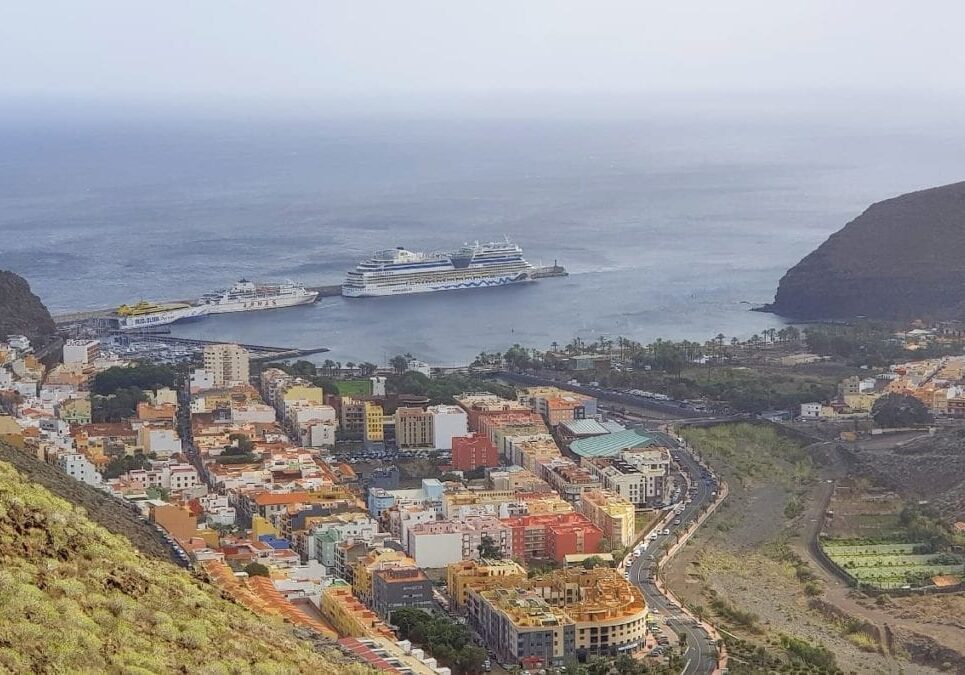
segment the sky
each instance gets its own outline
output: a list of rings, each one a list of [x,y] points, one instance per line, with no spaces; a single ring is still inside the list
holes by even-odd
[[[33,0],[0,3],[0,99],[62,98],[111,101],[176,101],[233,99],[314,100],[485,96],[495,94],[644,95],[660,92],[784,91],[833,89],[941,92],[959,90],[965,70],[965,48],[959,39],[965,8],[961,2],[728,0],[650,1],[489,0],[482,2],[411,0],[372,1],[318,0],[166,0],[158,3],[127,0]]]

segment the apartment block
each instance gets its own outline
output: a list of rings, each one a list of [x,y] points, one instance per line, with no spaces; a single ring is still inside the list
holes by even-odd
[[[614,546],[628,547],[633,544],[636,536],[635,525],[635,506],[629,500],[611,491],[598,489],[589,491],[583,493],[578,505],[579,510],[592,522],[601,529],[605,538]]]
[[[249,354],[244,348],[234,344],[215,344],[205,346],[203,353],[204,369],[212,374],[212,380],[215,387],[233,386],[239,384],[248,384],[250,376]]]

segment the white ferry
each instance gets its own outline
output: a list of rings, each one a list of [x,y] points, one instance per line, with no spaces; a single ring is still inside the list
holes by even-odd
[[[309,290],[300,284],[291,281],[279,284],[259,285],[245,279],[241,279],[231,287],[204,294],[198,302],[198,306],[206,308],[208,314],[212,314],[261,310],[288,307],[313,303],[317,298],[318,292]]]
[[[466,245],[452,253],[426,253],[409,251],[402,247],[380,251],[348,273],[342,288],[342,295],[348,297],[367,297],[502,286],[534,280],[534,267],[523,258],[522,250],[517,244],[507,241]]]
[[[202,316],[208,313],[206,308],[185,303],[170,303],[158,304],[143,300],[133,305],[123,305],[116,310],[112,318],[120,330],[135,330],[170,324],[183,320]]]

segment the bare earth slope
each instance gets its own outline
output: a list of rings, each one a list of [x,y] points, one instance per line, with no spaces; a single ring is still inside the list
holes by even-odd
[[[945,317],[962,315],[965,298],[965,181],[907,194],[874,204],[793,267],[780,281],[774,302],[763,309],[794,318],[809,319],[851,318],[857,316],[880,318]]]

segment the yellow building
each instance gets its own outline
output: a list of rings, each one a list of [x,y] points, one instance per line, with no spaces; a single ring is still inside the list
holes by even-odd
[[[301,384],[294,384],[283,392],[282,399],[285,404],[296,401],[304,401],[321,405],[324,403],[324,392],[322,388],[313,385]]]
[[[364,406],[365,410],[365,423],[364,440],[372,442],[380,442],[384,440],[384,415],[382,406],[371,402],[366,401]]]
[[[257,539],[264,535],[270,535],[274,537],[280,537],[280,531],[271,522],[259,515],[253,515],[251,521],[252,538]]]
[[[372,550],[353,564],[353,579],[352,590],[356,596],[366,603],[371,602],[372,592],[372,573],[376,570],[386,566],[416,566],[416,562],[403,552],[393,549],[384,548]]]
[[[526,506],[528,515],[564,514],[573,512],[573,505],[565,500],[557,494],[540,494],[539,496],[525,499]]]
[[[515,586],[526,578],[527,574],[525,569],[517,563],[511,560],[465,560],[450,564],[447,568],[447,588],[452,604],[452,610],[460,610],[465,607],[470,590],[478,591]]]
[[[880,393],[848,393],[843,396],[844,403],[850,408],[855,411],[870,411],[875,402],[881,395]]]
[[[470,624],[495,651],[500,662],[525,664],[527,668],[557,667],[574,658],[581,650],[589,654],[632,653],[645,644],[647,606],[641,592],[613,568],[596,568],[589,570],[576,567],[559,570],[530,579],[520,581],[516,587],[475,591],[470,588],[466,605]]]
[[[516,500],[517,495],[514,491],[478,490],[464,490],[455,492],[448,492],[442,495],[442,515],[447,518],[452,518],[459,508],[469,506],[481,506],[490,505],[498,508],[498,505]]]
[[[636,535],[635,530],[635,509],[633,504],[625,498],[608,490],[597,489],[582,493],[578,508],[592,522],[603,531],[604,537],[610,541],[613,546],[627,547],[633,544]]]
[[[562,456],[558,446],[551,438],[525,441],[513,445],[512,453],[510,458],[513,463],[518,464],[536,475],[540,475],[539,464],[546,463]]]
[[[60,403],[57,407],[57,415],[59,419],[71,424],[90,424],[92,420],[92,408],[90,398],[69,398]]]
[[[342,637],[383,637],[395,640],[395,636],[391,629],[372,611],[360,602],[346,582],[336,579],[332,584],[323,589],[319,606],[320,613]]]
[[[23,430],[16,421],[16,419],[8,415],[0,414],[0,442],[5,442],[18,447],[23,444]]]

